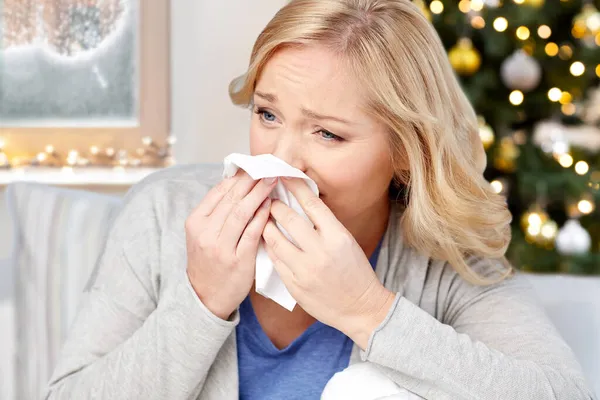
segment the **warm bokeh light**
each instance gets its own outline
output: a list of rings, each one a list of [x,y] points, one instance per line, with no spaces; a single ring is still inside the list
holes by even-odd
[[[502,17],[498,17],[494,20],[493,25],[494,29],[499,32],[503,32],[507,29],[508,25],[508,22],[506,18]]]
[[[572,96],[569,92],[565,91],[563,91],[559,100],[560,103],[564,105],[570,103],[572,100]]]
[[[570,59],[572,57],[573,51],[571,47],[567,45],[562,45],[559,49],[559,57],[564,60]]]
[[[522,92],[518,90],[515,90],[511,92],[509,96],[509,101],[514,105],[518,105],[522,104],[523,100],[524,100],[524,96]]]
[[[561,99],[562,95],[562,91],[558,88],[554,87],[555,88],[551,88],[548,92],[548,97],[551,101],[556,102],[557,102]]]
[[[578,61],[575,62],[570,65],[570,71],[572,75],[577,76],[581,76],[585,71],[585,66],[582,62]]]
[[[590,214],[594,209],[594,204],[590,201],[586,199],[578,201],[578,206],[577,206],[580,212],[584,214]]]
[[[482,0],[471,0],[471,2],[470,6],[473,11],[480,11],[483,9],[484,5],[484,1]]]
[[[562,167],[567,168],[571,167],[573,165],[573,161],[574,161],[571,155],[569,154],[562,154],[559,159],[559,162]]]
[[[444,6],[442,2],[438,0],[435,0],[431,2],[430,7],[431,12],[435,14],[440,14],[443,12],[444,8]]]
[[[587,162],[583,161],[580,161],[575,164],[575,170],[577,174],[581,175],[585,175],[589,170],[589,166]]]
[[[540,25],[537,31],[539,37],[543,39],[548,39],[551,35],[552,32],[550,27],[546,25]]]
[[[518,38],[521,40],[525,40],[529,38],[530,36],[530,32],[528,28],[524,26],[521,26],[517,28],[516,33],[517,38]]]
[[[552,57],[556,56],[558,54],[559,50],[559,48],[557,44],[552,42],[546,44],[545,49],[546,54]]]
[[[485,26],[485,20],[480,16],[476,16],[471,19],[471,26],[476,29],[483,29]]]
[[[576,110],[576,106],[572,103],[566,103],[568,104],[563,104],[561,107],[561,111],[564,115],[571,116],[575,114]]]
[[[471,9],[471,2],[468,0],[461,0],[458,5],[459,10],[464,13],[468,13]]]
[[[490,183],[494,192],[499,194],[500,193],[503,191],[503,186],[502,182],[498,181],[499,180],[495,180]]]

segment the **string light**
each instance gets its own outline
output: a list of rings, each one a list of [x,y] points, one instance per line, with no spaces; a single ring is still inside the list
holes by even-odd
[[[461,0],[458,5],[459,10],[464,13],[468,13],[471,9],[471,4],[470,0]]]
[[[480,16],[479,15],[474,17],[471,20],[471,26],[476,29],[482,29],[484,28],[486,24],[484,19]]]
[[[566,91],[563,91],[559,100],[560,103],[564,105],[569,103],[572,101],[572,97],[570,93]]]
[[[433,0],[435,1],[431,2],[430,7],[431,12],[435,14],[440,14],[443,12],[444,8],[444,6],[442,2],[438,0]]]
[[[540,27],[539,25],[537,32],[539,37],[543,39],[548,39],[551,35],[551,29],[549,26],[545,25],[541,25]]]
[[[580,161],[575,164],[575,170],[577,174],[581,175],[585,175],[589,170],[589,165],[584,161]]]
[[[519,90],[515,90],[511,92],[509,96],[509,100],[511,103],[512,104],[516,106],[522,104],[524,97],[523,93]]]
[[[577,76],[581,76],[585,71],[585,66],[582,62],[578,61],[575,62],[570,65],[570,71],[572,75]]]
[[[575,114],[576,110],[576,106],[572,103],[566,103],[568,104],[563,104],[561,107],[561,111],[564,115],[571,116]]]
[[[562,167],[567,168],[571,167],[572,166],[574,161],[572,156],[569,154],[561,154],[559,158],[559,163]]]
[[[548,92],[548,97],[551,101],[556,102],[557,102],[561,99],[562,95],[562,91],[558,88],[554,87],[555,88],[551,88]]]
[[[473,11],[480,11],[483,9],[484,5],[484,4],[483,0],[471,0],[471,2],[470,6]]]
[[[545,51],[547,55],[553,57],[557,55],[559,51],[559,48],[557,44],[552,42],[548,43],[547,43],[545,47]]]
[[[493,25],[494,29],[499,32],[503,32],[507,29],[508,25],[508,22],[506,18],[502,17],[498,17],[494,20]]]
[[[519,4],[519,5],[524,3],[524,0],[512,0],[515,2],[513,3]]]
[[[596,67],[595,71],[597,76],[600,78],[600,65],[599,63]],[[599,45],[600,47],[600,44]]]
[[[562,45],[559,49],[559,56],[561,59],[566,60],[570,59],[572,57],[573,51],[570,46],[566,45]]]
[[[585,214],[589,214],[594,211],[594,205],[590,200],[584,199],[579,201],[577,207],[581,213]]]
[[[492,185],[492,190],[496,193],[498,194],[502,193],[503,189],[503,184],[499,180],[495,180],[490,183],[491,187]]]
[[[21,167],[28,166],[58,167],[66,168],[96,166],[97,167],[113,167],[117,165],[123,167],[161,167],[173,165],[175,162],[172,156],[172,145],[176,142],[176,138],[172,136],[166,140],[165,146],[159,146],[152,138],[146,137],[142,139],[143,148],[138,149],[136,153],[138,157],[131,157],[126,150],[109,147],[101,150],[98,146],[91,146],[87,154],[74,149],[67,152],[66,156],[60,154],[51,143],[44,147],[45,151],[39,152],[32,158],[20,157],[14,157],[10,160],[3,150],[4,143],[0,138],[0,168],[9,168],[15,171]]]
[[[521,40],[527,40],[530,36],[530,32],[528,28],[524,26],[521,26],[517,28],[516,33],[517,38],[518,38]]]

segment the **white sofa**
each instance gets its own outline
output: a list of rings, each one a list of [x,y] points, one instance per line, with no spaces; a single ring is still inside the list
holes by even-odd
[[[83,191],[62,189],[32,183],[14,183],[7,188],[7,200],[16,238],[13,259],[15,276],[17,343],[16,376],[16,399],[22,400],[37,399],[55,364],[61,344],[76,313],[80,294],[90,278],[112,219],[119,209],[122,199]],[[544,276],[530,275],[530,279],[552,319],[579,359],[592,386],[600,395],[600,278],[585,278],[555,275]],[[183,168],[199,168],[205,170],[208,181],[219,180],[220,167],[213,165],[171,167],[171,173],[176,174]]]

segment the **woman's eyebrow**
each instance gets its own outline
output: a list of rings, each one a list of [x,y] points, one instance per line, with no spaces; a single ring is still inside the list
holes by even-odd
[[[309,118],[319,120],[329,120],[334,121],[345,124],[351,124],[351,122],[342,118],[320,114],[314,111],[305,108],[301,109],[303,115]],[[262,92],[258,91],[255,91],[255,95],[271,103],[276,104],[278,100],[277,96],[275,94]]]

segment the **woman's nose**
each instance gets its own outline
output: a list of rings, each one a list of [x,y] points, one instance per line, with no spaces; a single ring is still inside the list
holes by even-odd
[[[302,171],[305,171],[305,165],[303,152],[304,148],[300,140],[290,133],[286,133],[279,136],[272,154],[292,166]]]

